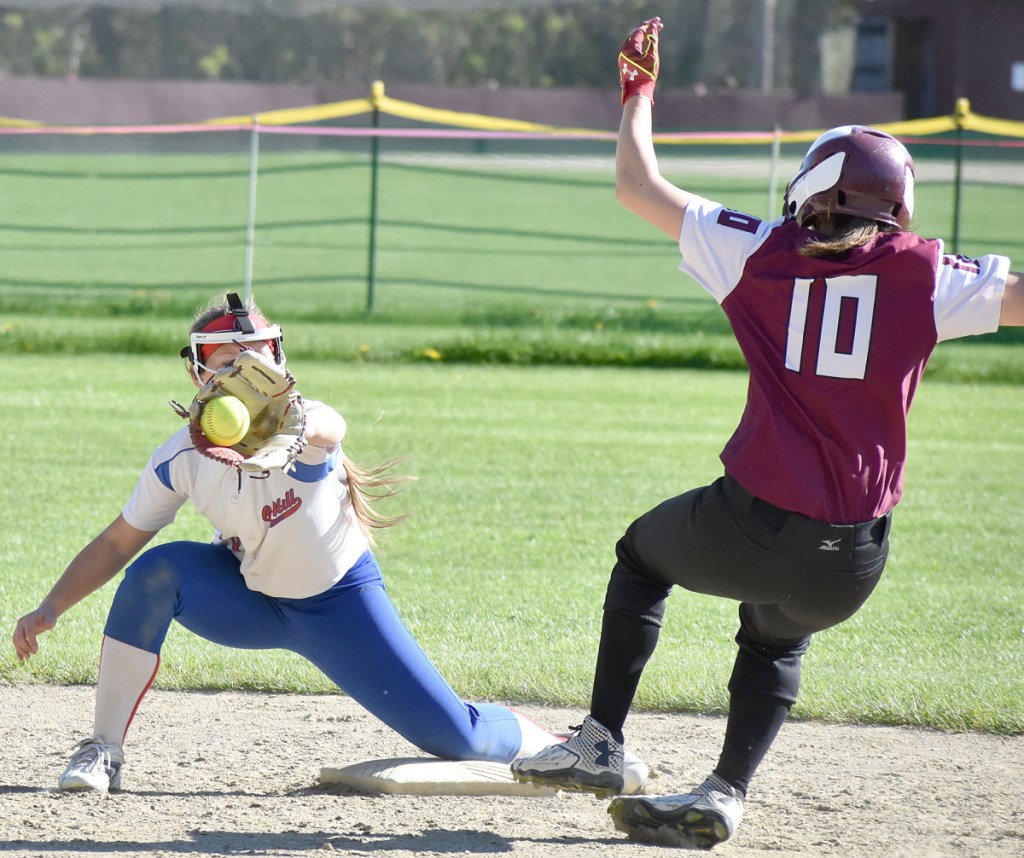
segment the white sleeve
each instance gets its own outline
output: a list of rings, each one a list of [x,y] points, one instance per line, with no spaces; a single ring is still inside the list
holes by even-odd
[[[975,259],[943,253],[940,241],[939,263],[937,267],[934,315],[939,341],[994,332],[998,329],[1001,305],[1010,263],[1006,256],[988,255]]]
[[[757,218],[725,208],[719,204],[700,197],[693,197],[686,207],[679,243],[682,260],[678,269],[690,275],[721,304],[739,282],[748,258],[763,242],[778,221],[764,222]]]
[[[173,522],[177,512],[189,497],[181,486],[188,481],[183,478],[184,474],[171,474],[181,469],[186,451],[191,449],[191,443],[181,444],[181,431],[156,451],[147,463],[131,495],[121,511],[126,522],[137,529],[149,532],[156,532]],[[183,434],[187,440],[187,428]]]

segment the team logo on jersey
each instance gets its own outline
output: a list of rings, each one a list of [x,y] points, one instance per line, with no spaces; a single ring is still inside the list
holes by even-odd
[[[819,546],[819,550],[826,551],[840,551],[841,549],[839,545],[841,538],[834,539],[823,539],[821,545]]]
[[[975,274],[980,273],[980,265],[976,259],[970,258],[956,253],[956,255],[944,255],[942,260],[943,264],[952,266],[954,268],[968,271]]]
[[[294,489],[289,489],[282,498],[275,499],[272,504],[265,505],[262,510],[262,519],[272,528],[298,510],[302,504],[302,499],[295,496]]]

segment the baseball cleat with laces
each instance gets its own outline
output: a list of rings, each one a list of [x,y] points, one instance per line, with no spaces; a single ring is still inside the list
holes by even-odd
[[[718,776],[713,774],[690,793],[679,795],[639,797],[617,797],[609,804],[608,811],[613,818],[616,829],[626,833],[634,840],[677,846],[694,846],[707,849],[731,838],[739,825],[743,812],[743,795]]]
[[[124,756],[121,746],[105,742],[98,738],[88,738],[79,743],[65,770],[58,779],[58,789],[62,791],[95,791],[104,792],[120,789],[121,772]]]
[[[602,724],[588,715],[581,726],[575,729],[566,741],[546,748],[534,755],[515,759],[511,765],[513,776],[517,781],[572,791],[591,792],[600,797],[639,792],[647,781],[648,768],[641,760],[616,741]]]

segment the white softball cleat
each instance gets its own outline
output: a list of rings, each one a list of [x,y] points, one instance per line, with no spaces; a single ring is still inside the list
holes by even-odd
[[[713,774],[690,793],[679,795],[639,797],[617,797],[609,804],[608,812],[613,818],[616,829],[626,833],[634,840],[672,846],[696,847],[707,849],[727,840],[734,835],[743,815],[743,795],[719,777]]]
[[[570,791],[590,792],[600,797],[641,792],[647,779],[649,769],[639,758],[616,741],[602,724],[588,715],[581,726],[565,741],[548,747],[531,756],[518,758],[511,763],[512,776],[518,781]]]
[[[123,750],[120,745],[105,742],[98,738],[93,737],[79,742],[70,760],[67,767],[58,780],[58,789],[62,791],[95,791],[104,792],[120,789],[121,770],[124,760]]]

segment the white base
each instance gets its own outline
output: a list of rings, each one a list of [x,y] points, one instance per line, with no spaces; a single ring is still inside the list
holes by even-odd
[[[514,781],[508,764],[480,761],[452,761],[421,757],[371,760],[340,767],[321,767],[320,783],[341,786],[357,792],[380,794],[548,796],[559,793],[557,788]],[[641,794],[648,778],[648,767],[627,749],[624,794]]]
[[[320,783],[343,786],[358,792],[380,794],[451,795],[486,795],[549,796],[557,794],[557,789],[521,783],[514,780],[507,764],[479,761],[450,761],[432,758],[394,758],[367,761],[342,767],[322,767],[320,771]]]

